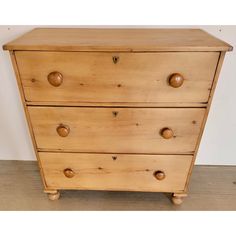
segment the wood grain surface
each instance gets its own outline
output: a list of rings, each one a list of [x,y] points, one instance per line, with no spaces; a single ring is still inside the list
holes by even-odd
[[[177,155],[151,155],[105,154],[65,153],[52,153],[40,152],[39,154],[43,169],[47,186],[47,189],[63,189],[104,190],[112,190],[141,191],[180,192],[184,190],[185,183],[186,179],[192,159],[192,156],[184,155],[181,156]],[[156,171],[161,171],[165,173],[165,178],[162,180],[157,180],[154,175]],[[68,171],[70,171],[70,177],[66,176]]]
[[[57,102],[59,105],[62,102],[67,102],[124,103],[179,103],[207,103],[219,56],[218,52],[205,52],[153,53],[113,53],[59,52],[35,52],[21,51],[16,53],[16,58],[23,87],[26,101],[37,102]],[[184,79],[182,85],[177,88],[172,87],[169,82],[171,76],[176,73],[180,73]],[[59,73],[63,78],[63,82],[58,86],[54,86],[48,80],[48,76],[53,73]],[[119,56],[119,60],[115,65],[112,59],[114,55]]]
[[[161,210],[176,211],[201,210],[205,211],[210,210],[226,210],[231,211],[236,210],[236,166],[195,166],[194,168],[188,195],[181,206],[176,206],[170,203],[170,194],[139,192],[85,191],[61,191],[61,197],[59,201],[51,202],[43,191],[43,187],[38,168],[37,162],[31,161],[0,161],[0,210],[46,210],[59,211],[68,210],[72,211],[97,210],[116,210],[120,211],[127,210],[150,210],[148,211]]]
[[[210,106],[225,53],[233,49],[230,45],[198,29],[82,29],[36,29],[2,47],[10,51],[32,139],[37,156],[45,189],[51,200],[59,199],[58,189],[113,190],[172,192],[175,204],[182,202],[181,196],[185,196]],[[89,107],[75,107],[80,105]]]
[[[232,46],[199,29],[149,29],[145,28],[133,29],[124,29],[120,28],[114,29],[109,28],[105,29],[81,28],[39,28],[33,30],[19,38],[3,46],[4,50],[41,50],[64,51],[227,51],[232,50]]]
[[[209,99],[206,110],[201,127],[195,150],[193,161],[191,165],[191,166],[188,177],[186,182],[186,186],[185,190],[187,191],[189,183],[191,176],[192,170],[194,166],[195,161],[197,157],[199,147],[200,147],[201,140],[204,130],[207,121],[208,115],[210,110],[213,97],[217,84],[219,77],[220,73],[223,63],[225,56],[225,52],[221,52],[220,55],[219,60],[217,66],[217,70],[216,68],[215,74],[211,91],[209,97]]]
[[[50,150],[67,151],[90,152],[117,153],[145,153],[168,154],[193,153],[199,133],[205,110],[204,108],[188,108],[190,109],[179,108],[88,108],[53,107],[28,107],[36,140],[37,146],[40,150]],[[61,137],[57,132],[57,128],[61,125],[66,125],[70,130],[69,135],[65,137]],[[173,138],[167,139],[163,138],[161,134],[162,130],[167,127],[173,130]]]

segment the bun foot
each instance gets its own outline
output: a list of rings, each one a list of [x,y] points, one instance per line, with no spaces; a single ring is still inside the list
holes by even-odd
[[[187,195],[188,194],[183,194],[173,193],[172,195],[172,199],[171,199],[173,204],[176,205],[181,205],[183,202],[183,197],[186,197]]]
[[[180,197],[178,197],[172,196],[172,203],[175,205],[181,205],[183,203],[183,199]]]
[[[58,191],[54,191],[56,192],[48,193],[48,198],[53,201],[58,200],[60,197],[60,192]]]

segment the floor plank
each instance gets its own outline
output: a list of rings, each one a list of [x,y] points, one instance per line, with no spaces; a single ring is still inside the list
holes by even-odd
[[[94,191],[62,191],[60,200],[52,202],[48,200],[47,196],[43,191],[43,187],[40,178],[37,163],[32,161],[0,161],[0,210],[168,210],[173,210],[171,211],[182,210],[236,210],[236,166],[195,166],[189,189],[189,195],[181,206],[175,206],[171,204],[169,195],[161,193],[118,192]]]

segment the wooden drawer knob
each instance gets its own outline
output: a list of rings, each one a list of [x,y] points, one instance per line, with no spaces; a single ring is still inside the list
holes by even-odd
[[[75,174],[73,170],[69,168],[68,168],[63,171],[64,175],[68,178],[71,178],[75,176]]]
[[[157,180],[161,180],[165,179],[165,173],[163,171],[157,170],[159,171],[154,172],[154,175]]]
[[[48,75],[48,81],[52,86],[57,87],[61,85],[63,81],[63,77],[61,73],[56,71],[52,72]]]
[[[173,129],[168,128],[164,128],[163,130],[162,128],[161,135],[164,139],[169,139],[173,137],[174,135],[173,131],[171,130]]]
[[[169,79],[169,83],[171,87],[176,88],[181,87],[184,81],[184,77],[180,74],[179,73],[175,73],[171,75]]]
[[[59,136],[63,137],[67,137],[69,135],[70,131],[70,130],[69,126],[61,124],[61,126],[60,124],[57,128],[57,132]]]

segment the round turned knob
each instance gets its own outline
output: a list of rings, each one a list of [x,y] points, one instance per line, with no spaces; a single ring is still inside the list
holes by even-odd
[[[163,130],[162,128],[161,135],[164,139],[169,139],[173,137],[174,135],[173,131],[171,130],[173,129],[168,128],[164,128]]]
[[[171,87],[172,86],[173,88],[177,88],[181,86],[182,86],[183,82],[184,82],[184,78],[181,74],[177,73],[175,73],[171,75],[169,79],[169,83]]]
[[[65,176],[68,178],[71,178],[75,176],[75,174],[73,170],[69,168],[68,168],[63,171]]]
[[[48,75],[48,81],[52,86],[57,87],[61,85],[63,81],[63,77],[61,73],[56,71],[52,72]]]
[[[67,137],[68,136],[70,132],[70,128],[66,125],[61,124],[61,126],[60,124],[57,128],[57,132],[59,136],[63,137]]]
[[[155,172],[154,171],[154,175],[157,180],[163,180],[165,177],[165,173],[163,171],[159,171],[159,170]]]

